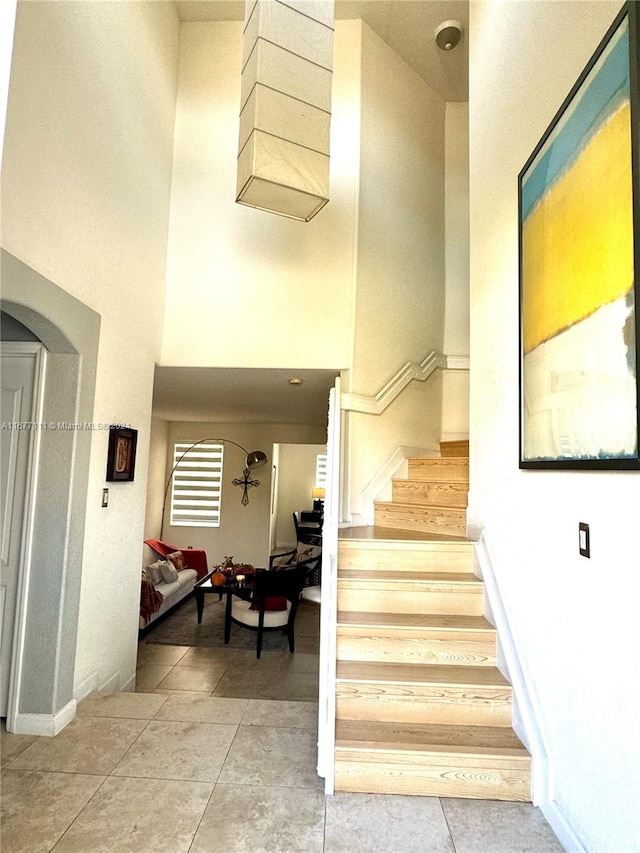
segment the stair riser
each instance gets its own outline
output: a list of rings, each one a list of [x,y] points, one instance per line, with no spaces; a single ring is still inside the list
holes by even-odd
[[[469,482],[469,464],[468,459],[450,458],[410,458],[408,462],[408,479],[413,480],[455,481],[462,482]]]
[[[372,579],[362,583],[338,580],[338,610],[384,613],[388,612],[448,615],[483,615],[483,588],[468,590],[458,588],[422,590],[414,588],[397,589],[398,584],[382,583],[374,586]]]
[[[512,723],[511,688],[492,688],[464,686],[376,684],[357,682],[339,681],[337,685],[336,708],[336,719],[385,722],[426,723],[441,725],[465,725],[510,727]]]
[[[466,533],[466,510],[454,508],[441,510],[431,507],[413,507],[406,505],[388,503],[383,505],[375,505],[374,512],[374,522],[376,526],[420,532],[464,537]]]
[[[468,485],[464,483],[438,483],[403,480],[398,480],[392,482],[392,500],[397,502],[424,505],[432,505],[461,508],[466,508],[468,499]]]
[[[440,451],[441,457],[469,457],[469,439],[465,440],[455,440],[443,442],[440,443]]]
[[[342,660],[420,664],[495,666],[496,658],[496,642],[495,635],[485,634],[474,637],[466,633],[451,631],[434,630],[421,634],[393,629],[377,629],[338,626],[337,659]]]
[[[389,570],[427,572],[431,571],[444,572],[473,572],[475,564],[475,557],[471,541],[463,543],[445,543],[449,548],[440,547],[437,543],[431,543],[426,547],[411,549],[388,547],[368,547],[368,542],[361,547],[354,547],[350,542],[348,547],[341,543],[339,546],[338,559],[340,570],[349,569],[366,571]]]
[[[335,775],[335,790],[339,792],[359,792],[520,801],[530,801],[530,771],[529,762],[461,755],[429,755],[420,762],[409,761],[406,756],[366,754],[346,752],[338,748],[336,752]]]

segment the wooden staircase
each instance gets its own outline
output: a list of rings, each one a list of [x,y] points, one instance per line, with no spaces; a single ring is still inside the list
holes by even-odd
[[[484,616],[484,585],[474,573],[474,544],[464,539],[468,480],[468,443],[442,444],[440,458],[409,460],[409,480],[393,482],[393,502],[375,503],[375,527],[341,531],[338,555],[338,584],[335,789],[339,791],[406,794],[528,801],[530,797],[530,756],[511,728],[512,700],[511,686],[496,667],[496,631]]]

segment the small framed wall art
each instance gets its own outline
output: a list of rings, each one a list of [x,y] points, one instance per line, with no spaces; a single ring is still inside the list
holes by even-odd
[[[638,450],[638,341],[635,321],[640,261],[640,93],[639,86],[640,4],[629,2],[623,7],[519,175],[520,347],[520,467],[539,469],[640,469]]]
[[[128,481],[133,481],[134,477],[137,439],[138,430],[116,426],[111,426],[109,433],[107,468],[106,478],[107,482]]]

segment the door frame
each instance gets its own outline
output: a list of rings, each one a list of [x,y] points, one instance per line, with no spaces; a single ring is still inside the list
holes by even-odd
[[[30,421],[28,455],[20,548],[19,557],[9,683],[7,702],[7,730],[14,731],[19,710],[18,706],[23,670],[23,659],[29,583],[31,573],[35,504],[37,492],[37,480],[40,460],[41,438],[46,368],[46,349],[42,343],[32,342],[2,341],[0,345],[0,359],[6,356],[34,357],[34,381]]]

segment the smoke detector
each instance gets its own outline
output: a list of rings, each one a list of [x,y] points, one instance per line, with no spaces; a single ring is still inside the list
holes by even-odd
[[[453,50],[461,40],[463,33],[462,25],[457,21],[446,21],[439,25],[436,29],[434,33],[436,43],[440,49],[446,51]]]

